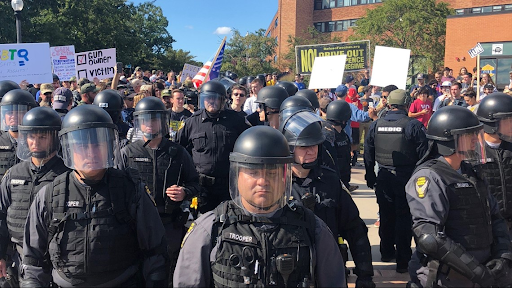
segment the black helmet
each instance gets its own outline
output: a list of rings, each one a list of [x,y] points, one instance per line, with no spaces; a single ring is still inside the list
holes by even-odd
[[[290,155],[288,144],[285,137],[275,129],[268,126],[255,126],[248,129],[241,134],[236,141],[232,153],[230,153],[230,162],[235,162],[253,164],[273,164],[292,163],[294,158]]]
[[[510,133],[502,133],[504,128],[506,129],[506,126],[510,126],[510,120],[512,116],[512,97],[504,93],[497,92],[489,95],[482,99],[478,107],[476,114],[478,118],[484,125],[484,132],[490,134],[494,134],[498,133],[501,139],[510,142],[512,139]]]
[[[243,86],[246,86],[247,82],[247,76],[243,76],[245,77],[239,78],[238,83],[239,84]]]
[[[33,108],[39,106],[30,92],[24,90],[18,89],[14,89],[7,92],[2,98],[0,102],[1,110],[1,129],[4,131],[9,131],[9,130],[14,132],[18,131],[18,119],[22,120],[19,117],[23,115],[28,111]],[[6,117],[9,113],[17,113],[17,117],[10,117],[7,120]]]
[[[258,92],[257,99],[254,101],[257,103],[261,103],[265,105],[265,107],[267,107],[273,109],[280,109],[280,107],[282,103],[288,96],[288,95],[285,90],[280,87],[274,86],[267,86],[269,87],[264,87]]]
[[[134,127],[141,131],[146,139],[149,140],[156,138],[159,136],[166,136],[169,131],[169,114],[166,109],[164,103],[160,99],[156,97],[150,96],[142,99],[138,102],[135,108],[134,115]],[[158,119],[159,125],[159,129],[153,130],[157,127],[150,127],[144,123],[148,123],[153,119]]]
[[[314,108],[315,109],[319,109],[320,107],[319,101],[315,92],[311,90],[307,89],[304,89],[300,90],[295,93],[295,96],[300,96],[305,98],[308,99],[311,104]]]
[[[60,140],[62,148],[62,158],[65,165],[71,169],[80,170],[95,170],[114,167],[114,161],[119,151],[117,127],[113,122],[109,114],[104,110],[95,105],[82,105],[74,108],[68,112],[62,121],[62,128],[59,133]],[[83,161],[76,162],[77,157]]]
[[[465,155],[467,161],[481,161],[485,155],[466,155],[471,148],[471,154],[485,152],[485,149],[478,149],[484,147],[483,140],[482,125],[475,114],[468,109],[458,106],[448,106],[440,109],[432,115],[427,128],[426,137],[431,140],[436,141],[438,153],[444,156],[449,156],[455,153],[459,153]],[[477,134],[479,138],[476,144],[474,140],[468,144],[460,143],[463,137],[470,134]]]
[[[107,111],[111,117],[114,123],[118,122],[121,116],[121,111],[124,107],[124,102],[122,98],[116,90],[108,89],[99,92],[94,99],[93,104]]]
[[[227,94],[225,86],[221,82],[214,80],[212,80],[205,83],[201,86],[200,91],[199,97],[200,97],[199,105],[201,109],[205,109],[204,101],[213,97],[215,100],[219,99],[221,100],[220,107],[218,107],[218,111],[219,111],[224,107],[224,103],[226,99]]]
[[[223,78],[218,79],[219,82],[223,84],[226,90],[227,95],[231,95],[231,87],[235,85],[237,83],[230,78],[226,77],[221,77]]]
[[[298,111],[302,111],[306,110],[309,111],[314,112],[314,109],[309,100],[303,97],[297,96],[290,96],[283,101],[280,107],[280,123],[282,123],[289,117],[293,114]]]
[[[235,81],[238,77],[239,76],[235,73],[233,72],[232,71],[228,77],[232,80]]]
[[[252,81],[256,79],[256,77],[252,76],[248,76],[246,81],[246,85],[249,90],[250,90]]]
[[[42,159],[59,149],[59,143],[58,132],[61,128],[61,118],[55,110],[49,107],[37,107],[27,112],[24,116],[21,125],[18,126],[19,133],[17,149],[17,155],[19,159],[27,160],[33,157]],[[48,147],[37,147],[42,150],[32,152],[27,142],[27,137],[29,133],[45,134],[48,139],[52,139],[52,141]]]
[[[1,100],[5,93],[6,93],[11,90],[17,89],[21,89],[19,85],[13,81],[9,80],[2,80],[4,81],[0,81],[0,100]]]
[[[258,78],[262,83],[264,88],[266,86],[266,82],[265,75],[261,74],[259,74],[255,77]]]
[[[335,100],[328,104],[326,111],[326,120],[328,120],[336,122],[342,124],[350,119],[352,114],[352,111],[350,107],[350,104],[343,100]]]
[[[277,81],[275,85],[276,86],[281,87],[285,89],[289,96],[293,96],[298,91],[298,87],[293,83],[288,81]]]

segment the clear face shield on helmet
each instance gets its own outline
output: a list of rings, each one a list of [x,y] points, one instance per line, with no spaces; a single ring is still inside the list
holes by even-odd
[[[222,109],[224,105],[225,97],[224,97],[217,93],[209,92],[201,92],[199,95],[199,103],[200,109],[204,109],[210,113],[214,113],[218,112]]]
[[[117,130],[111,128],[99,127],[71,131],[60,136],[62,148],[62,158],[65,165],[71,169],[82,171],[88,171],[97,170],[114,167],[115,159],[119,157],[119,143]]]
[[[302,146],[304,147],[314,145],[319,143],[312,144],[307,136],[303,132],[306,128],[316,122],[320,123],[324,121],[321,117],[314,113],[310,111],[303,111],[297,113],[293,115],[285,122],[279,122],[285,126],[280,129],[284,134],[289,133],[296,140],[292,141],[288,141],[290,146],[290,150],[293,154],[295,146]],[[288,136],[287,139],[291,139]]]
[[[497,133],[500,139],[504,141],[511,142],[512,142],[512,114],[511,116],[505,117],[500,119],[498,123],[498,128]]]
[[[21,123],[24,116],[28,111],[29,109],[27,105],[19,104],[10,104],[1,106],[0,113],[2,119],[0,128],[4,131],[9,131],[18,132],[18,125]]]
[[[27,161],[31,159],[31,158],[44,159],[50,156],[53,156],[52,153],[57,152],[60,145],[58,135],[58,130],[27,129],[25,129],[20,125],[18,140],[17,138],[17,146],[16,150],[17,156],[20,160]]]
[[[269,164],[258,164],[239,162],[231,162],[230,167],[230,178],[229,187],[231,199],[241,208],[249,212],[258,214],[269,213],[284,207],[287,203],[291,195],[291,186],[292,180],[291,163]]]
[[[291,107],[283,110],[279,113],[279,117],[280,123],[284,123],[288,118],[294,114],[299,111],[305,111],[315,113],[315,111],[304,107]]]
[[[166,112],[153,112],[149,113],[141,113],[134,116],[134,125],[136,129],[141,131],[143,135],[147,140],[151,140],[160,137],[166,136],[169,132],[169,114]]]
[[[480,128],[469,131],[464,133],[458,134],[454,134],[455,152],[463,158],[462,160],[474,165],[478,164],[482,164],[486,162],[485,142],[484,137],[484,133],[481,125]]]

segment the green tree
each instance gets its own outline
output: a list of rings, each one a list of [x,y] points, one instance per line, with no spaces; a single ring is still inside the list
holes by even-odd
[[[242,36],[238,30],[234,30],[232,36],[226,45],[222,67],[224,71],[229,70],[238,74],[239,77],[250,75],[255,75],[265,73],[269,73],[275,70],[272,65],[273,61],[272,55],[274,55],[277,44],[274,38],[266,37],[264,29],[260,29],[255,32]]]
[[[446,20],[447,16],[454,14],[454,10],[449,8],[448,3],[431,0],[387,0],[380,6],[371,10],[367,10],[366,16],[358,20],[354,28],[354,34],[348,39],[355,40],[370,40],[372,45],[379,45],[400,48],[411,49],[411,63],[410,67],[416,67],[424,71],[434,71],[443,65],[446,30]]]

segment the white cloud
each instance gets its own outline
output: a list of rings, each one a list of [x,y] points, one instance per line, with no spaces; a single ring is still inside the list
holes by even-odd
[[[186,25],[185,28],[188,29],[192,29],[195,28],[191,25]]]
[[[225,35],[231,33],[231,28],[229,27],[219,27],[212,33],[214,34],[221,35]]]

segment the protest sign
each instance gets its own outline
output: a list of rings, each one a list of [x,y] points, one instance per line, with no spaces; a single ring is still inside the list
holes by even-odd
[[[76,64],[77,78],[87,78],[90,80],[94,80],[94,78],[102,79],[114,77],[114,68],[116,64],[116,51],[115,47],[110,49],[106,49],[98,50],[76,53]]]
[[[479,43],[477,43],[477,45],[468,51],[468,52],[472,59],[473,58],[480,54],[484,52],[484,50],[481,44]]]
[[[308,89],[313,89],[334,88],[342,84],[343,74],[344,72],[347,55],[337,55],[339,56],[318,57],[314,62],[310,80]]]
[[[192,79],[198,73],[201,68],[201,67],[188,64],[184,64],[184,66],[182,70],[181,81],[182,83],[189,75]]]
[[[370,85],[384,87],[390,85],[395,85],[400,89],[406,89],[406,84],[409,64],[410,54],[411,50],[407,49],[396,48],[380,46],[376,46],[375,49],[373,65],[370,83]]]
[[[53,69],[53,73],[59,76],[60,81],[68,81],[71,77],[76,76],[76,71],[75,50],[74,45],[64,46],[50,47]]]
[[[296,71],[303,75],[307,75],[311,74],[312,68],[316,57],[323,57],[339,55],[347,55],[344,70],[347,72],[363,70],[369,68],[368,53],[370,45],[370,41],[366,40],[364,41],[348,42],[327,44],[307,45],[297,46],[295,47],[296,57]]]
[[[49,43],[19,43],[15,44],[0,44],[0,80],[11,80],[17,83],[26,80],[30,83],[52,83],[52,75],[50,55],[50,48]]]

